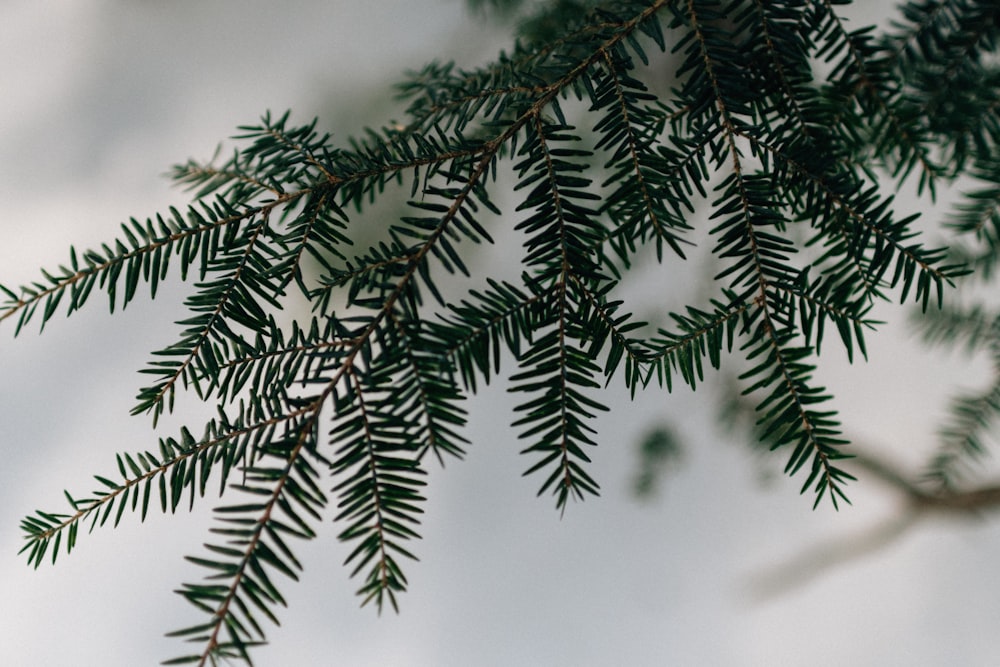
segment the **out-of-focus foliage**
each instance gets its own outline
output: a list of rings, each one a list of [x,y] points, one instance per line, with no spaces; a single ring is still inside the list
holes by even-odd
[[[683,457],[683,450],[676,436],[669,428],[661,426],[649,431],[641,441],[639,457],[641,464],[640,468],[633,480],[632,489],[636,497],[640,499],[649,499],[658,493],[661,481],[665,474],[677,467]]]

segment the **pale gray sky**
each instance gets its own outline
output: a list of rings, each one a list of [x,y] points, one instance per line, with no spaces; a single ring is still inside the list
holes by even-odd
[[[648,392],[633,403],[617,395],[613,413],[599,423],[602,445],[594,458],[604,497],[569,507],[561,521],[549,498],[535,499],[538,480],[519,476],[527,464],[509,427],[512,398],[496,387],[472,406],[472,447],[467,460],[434,473],[422,539],[399,616],[358,609],[333,524],[297,550],[306,566],[302,582],[283,586],[290,604],[256,664],[445,667],[545,665],[988,665],[997,663],[1000,599],[996,587],[1000,540],[995,524],[924,524],[872,556],[859,558],[770,601],[756,602],[746,592],[756,575],[831,539],[846,539],[892,513],[893,501],[872,485],[854,489],[855,507],[836,513],[797,496],[798,479],[761,484],[759,461],[711,429],[715,419],[705,394]],[[341,131],[387,120],[367,115],[402,70],[441,57],[479,63],[505,45],[503,34],[470,17],[459,0],[351,2],[11,2],[0,4],[0,200],[4,214],[0,282],[17,285],[66,260],[68,246],[89,247],[114,238],[120,221],[188,201],[161,176],[173,163],[209,155],[238,125],[287,108]],[[12,326],[0,332],[0,561],[0,665],[147,665],[180,654],[184,646],[162,634],[201,618],[172,589],[203,574],[182,559],[208,540],[209,498],[193,516],[125,518],[122,527],[81,536],[77,553],[32,572],[16,554],[21,542],[17,522],[35,509],[59,510],[63,487],[82,494],[92,489],[91,474],[114,474],[114,453],[155,447],[147,418],[127,417],[150,351],[170,342],[186,286],[178,285],[111,318],[98,296],[84,312],[11,340]],[[870,339],[872,363],[847,368],[829,353],[822,374],[853,432],[916,466],[928,448],[954,360],[925,355],[917,367],[902,323]],[[684,466],[652,504],[636,505],[626,492],[638,437],[661,418],[671,419],[690,445]],[[198,411],[160,430],[172,435],[178,422],[198,425]]]

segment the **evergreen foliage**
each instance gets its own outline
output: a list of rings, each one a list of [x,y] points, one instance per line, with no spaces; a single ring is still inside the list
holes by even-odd
[[[735,355],[744,393],[754,400],[761,433],[817,503],[846,501],[851,476],[840,465],[850,454],[828,391],[812,380],[817,358],[831,331],[850,357],[865,356],[872,309],[880,300],[919,303],[928,339],[988,349],[1000,369],[1000,315],[987,304],[940,307],[956,279],[991,280],[1000,247],[1000,75],[996,60],[999,8],[994,0],[914,1],[905,5],[887,34],[849,25],[837,0],[650,0],[595,3],[561,0],[522,19],[521,39],[511,51],[475,71],[437,62],[411,74],[400,90],[409,102],[407,125],[391,124],[344,143],[282,114],[242,128],[231,156],[176,166],[172,175],[195,193],[190,207],[122,225],[117,239],[91,251],[70,250],[69,261],[28,286],[4,288],[0,316],[18,331],[84,307],[96,291],[106,293],[111,312],[175,275],[192,283],[177,342],[153,353],[133,413],[158,417],[172,410],[179,389],[219,406],[216,418],[143,451],[118,455],[116,475],[96,477],[97,490],[82,496],[66,493],[69,509],[26,516],[24,552],[32,566],[73,549],[80,530],[120,521],[125,513],[172,512],[216,488],[223,496],[211,545],[190,560],[205,570],[205,579],[180,590],[203,617],[177,633],[197,649],[167,664],[215,664],[226,658],[246,660],[283,603],[280,579],[300,577],[294,540],[311,538],[330,519],[353,549],[347,561],[363,603],[396,608],[420,522],[427,465],[464,456],[465,398],[503,372],[522,401],[512,419],[531,475],[559,510],[600,490],[587,450],[597,445],[602,386],[614,381],[636,390],[701,384],[707,370]],[[632,317],[617,288],[639,261],[682,262],[706,243],[717,265],[708,297],[652,325]],[[985,435],[1000,409],[1000,383],[980,395],[959,398],[929,471],[946,489],[987,447]],[[961,176],[977,183],[958,203],[947,231],[958,237],[951,251],[927,242],[915,215],[897,212],[891,183],[911,180],[928,196]],[[471,270],[468,250],[513,227],[523,243],[517,281],[479,275]],[[407,208],[369,248],[353,248],[359,226],[380,224],[372,206],[398,191],[408,197]],[[443,275],[463,276],[472,287],[459,299],[444,296]],[[277,313],[304,298],[312,311]],[[650,452],[674,444],[663,435],[651,438]],[[496,203],[513,196],[513,211]],[[516,12],[518,3],[490,3]]]

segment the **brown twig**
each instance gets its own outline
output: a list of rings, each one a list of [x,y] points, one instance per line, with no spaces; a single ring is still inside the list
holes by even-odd
[[[870,454],[855,452],[856,456],[850,461],[860,470],[859,479],[869,478],[880,481],[905,500],[903,506],[891,516],[853,535],[837,537],[814,545],[783,561],[751,576],[747,591],[753,600],[762,601],[801,587],[836,567],[882,550],[900,538],[923,519],[936,515],[962,516],[976,518],[988,511],[1000,508],[1000,482],[965,490],[928,491],[904,473],[900,465]]]

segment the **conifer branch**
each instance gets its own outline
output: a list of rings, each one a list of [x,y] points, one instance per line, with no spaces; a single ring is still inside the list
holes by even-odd
[[[242,536],[244,548],[237,563],[223,572],[230,577],[230,582],[221,597],[216,590],[214,595],[206,596],[203,587],[188,585],[181,591],[189,600],[204,604],[207,598],[217,600],[217,605],[212,615],[208,636],[198,660],[199,667],[209,664],[217,665],[217,657],[235,656],[250,662],[247,648],[254,644],[244,639],[249,633],[249,628],[237,618],[234,607],[239,607],[248,624],[263,638],[263,633],[239,595],[241,588],[253,599],[263,598],[284,605],[284,601],[263,570],[261,561],[271,564],[279,562],[263,541],[264,532],[272,522],[272,515],[282,500],[286,487],[290,483],[292,470],[301,454],[307,440],[304,433],[315,426],[309,419],[300,429],[300,436],[288,456],[286,465],[282,472],[270,480],[273,485],[249,534]],[[269,611],[267,605],[257,602],[255,606],[277,624],[277,620]],[[195,562],[215,569],[215,562],[189,558]],[[278,570],[295,579],[294,571],[279,565]],[[230,635],[228,641],[219,637],[224,626]],[[190,634],[191,629],[170,633],[178,636]],[[250,474],[263,472],[249,469]],[[230,549],[223,554],[233,555]],[[312,415],[318,414],[318,410],[313,410]],[[251,571],[255,574],[255,579],[250,576]]]
[[[552,492],[558,509],[600,490],[587,449],[599,444],[595,417],[609,408],[599,391],[618,375],[631,392],[681,381],[695,389],[726,355],[748,362],[740,378],[760,440],[789,452],[785,470],[837,507],[847,498],[846,444],[830,393],[812,380],[826,329],[834,326],[849,359],[868,356],[864,335],[878,324],[869,317],[876,303],[893,298],[939,307],[940,322],[924,312],[931,339],[996,341],[991,311],[941,309],[945,293],[970,269],[988,281],[1000,246],[997,97],[991,90],[995,10],[978,0],[909,3],[897,32],[879,40],[867,29],[849,31],[832,3],[766,3],[759,0],[625,0],[566,17],[563,6],[543,8],[525,24],[513,52],[472,71],[437,63],[411,74],[402,87],[408,115],[337,145],[312,122],[293,127],[288,113],[239,128],[239,147],[228,159],[178,165],[173,176],[195,193],[188,211],[122,225],[122,239],[79,255],[71,248],[69,264],[16,291],[1,286],[0,320],[47,323],[64,303],[71,314],[97,289],[125,307],[145,282],[154,297],[172,262],[197,273],[178,341],[160,350],[144,372],[156,377],[139,395],[135,412],[170,410],[178,387],[220,407],[199,440],[182,428],[180,440],[162,439],[159,452],[119,455],[120,481],[97,477],[103,488],[82,501],[67,494],[70,514],[39,512],[23,520],[29,563],[74,547],[79,524],[99,525],[130,510],[145,516],[156,489],[164,513],[205,492],[210,480],[245,498],[221,507],[214,532],[225,540],[190,560],[208,572],[207,581],[179,591],[208,618],[175,634],[199,644],[199,652],[170,662],[208,664],[232,658],[246,662],[284,599],[273,574],[296,580],[302,567],[286,540],[313,538],[329,510],[321,475],[329,475],[335,518],[362,601],[397,607],[424,503],[426,454],[461,459],[470,443],[462,401],[505,371],[512,391],[524,395],[512,418],[542,492]],[[621,285],[648,256],[676,271],[691,249],[708,242],[716,267],[708,299],[691,299],[664,324],[633,319]],[[958,209],[951,226],[978,239],[978,249],[952,253],[930,245],[878,181],[880,169],[929,189],[962,173],[983,183]],[[991,447],[984,435],[1000,411],[993,386],[957,404],[934,469],[944,479]],[[468,247],[502,242],[511,230],[518,235],[519,278],[503,281],[487,274]],[[950,482],[936,491],[906,489],[915,507],[992,507],[993,489],[959,490]],[[371,207],[398,190],[407,207],[368,249],[351,250]],[[952,105],[930,87],[938,67],[969,87]],[[293,283],[312,313],[278,318]],[[516,220],[497,205],[512,175]],[[463,297],[441,287],[450,275],[470,284]],[[678,79],[668,92],[654,80],[666,65]],[[816,74],[813,60],[834,61],[830,73]],[[233,419],[222,409],[238,403]]]

